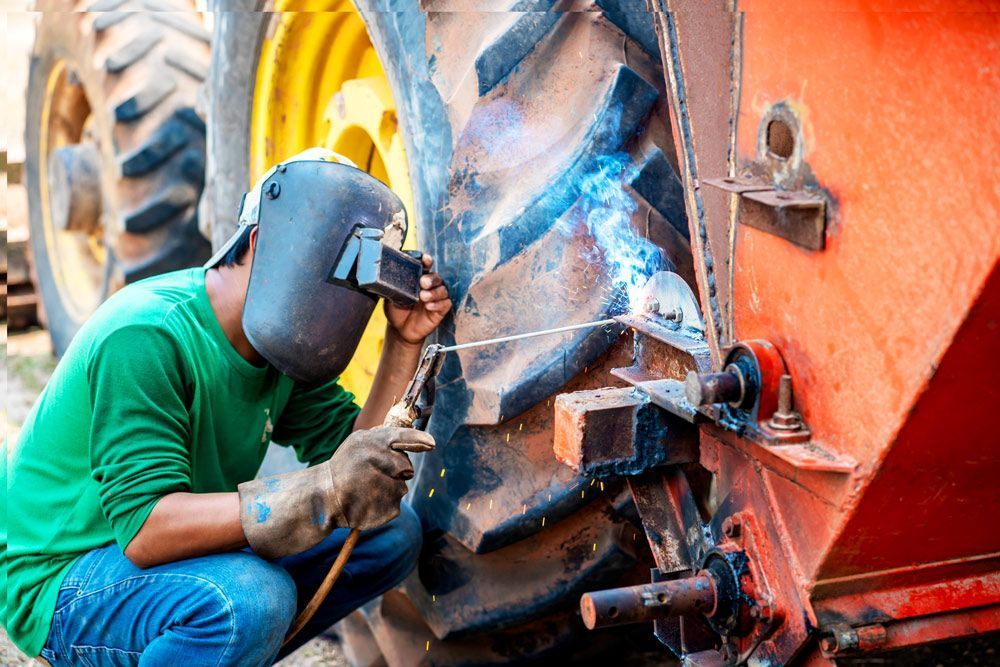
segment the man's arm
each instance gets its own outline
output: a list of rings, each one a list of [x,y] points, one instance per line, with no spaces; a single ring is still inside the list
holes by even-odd
[[[128,545],[124,552],[127,558],[140,568],[146,568],[174,561],[242,548],[248,545],[240,520],[240,505],[238,492],[197,494],[178,492],[163,496],[156,504],[139,531]]]
[[[183,559],[242,548],[249,545],[240,520],[240,501],[238,493],[195,494],[175,491],[161,497],[125,550],[125,555],[139,567],[147,567]],[[355,419],[354,430],[380,427],[389,409],[401,396],[417,367],[424,339],[438,326],[451,307],[451,301],[439,275],[431,272],[421,278],[420,302],[410,310],[386,304],[386,314],[389,322],[385,344],[371,392],[365,406]],[[429,269],[433,260],[425,254],[424,264]]]
[[[369,397],[355,421],[355,430],[379,427],[388,411],[402,396],[418,365],[424,339],[438,327],[453,305],[440,275],[436,273],[428,273],[421,277],[421,287],[418,304],[409,309],[395,306],[386,301],[385,309],[388,322],[384,347]],[[432,256],[424,254],[423,260],[426,270],[433,265]]]
[[[383,349],[374,381],[368,397],[354,424],[354,429],[359,430],[381,426],[389,409],[401,398],[406,387],[416,370],[421,355],[422,343],[413,344],[402,339],[390,325],[387,329]]]

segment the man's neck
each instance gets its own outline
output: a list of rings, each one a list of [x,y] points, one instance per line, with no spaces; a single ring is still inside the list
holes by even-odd
[[[229,342],[242,357],[254,365],[261,366],[265,365],[265,360],[251,345],[242,327],[242,313],[247,287],[248,272],[241,267],[220,267],[207,270],[205,274],[206,291],[213,311]]]

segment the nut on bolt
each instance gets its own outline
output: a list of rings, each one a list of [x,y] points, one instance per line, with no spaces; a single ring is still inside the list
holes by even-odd
[[[793,409],[793,401],[791,375],[783,374],[779,381],[779,387],[778,404],[776,409],[768,423],[769,427],[777,431],[795,431],[802,428],[802,420],[800,414]]]

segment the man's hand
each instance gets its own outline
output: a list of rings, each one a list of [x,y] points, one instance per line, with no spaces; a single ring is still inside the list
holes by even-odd
[[[339,526],[370,530],[383,525],[398,516],[400,503],[407,490],[405,481],[413,477],[413,469],[406,452],[425,452],[434,448],[434,440],[429,434],[412,429],[383,427],[353,432],[328,461],[308,469],[239,484],[240,518],[244,533],[250,545],[257,554],[270,559],[302,552],[317,544]]]
[[[427,273],[420,278],[420,288],[419,303],[409,308],[396,306],[387,301],[385,305],[385,312],[389,324],[404,342],[414,345],[420,345],[427,336],[436,329],[453,305],[439,273]],[[433,264],[433,257],[424,253],[423,262],[425,269],[430,269]]]

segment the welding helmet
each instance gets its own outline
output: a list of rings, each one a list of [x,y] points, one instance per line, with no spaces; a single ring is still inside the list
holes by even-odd
[[[389,297],[405,306],[414,303],[419,292],[420,261],[399,251],[406,234],[407,219],[401,200],[377,179],[355,167],[349,160],[324,149],[310,149],[270,169],[243,198],[237,232],[205,266],[213,268],[250,228],[257,226],[257,240],[242,317],[243,330],[255,350],[280,371],[302,384],[313,385],[338,377],[352,358],[380,295]]]

